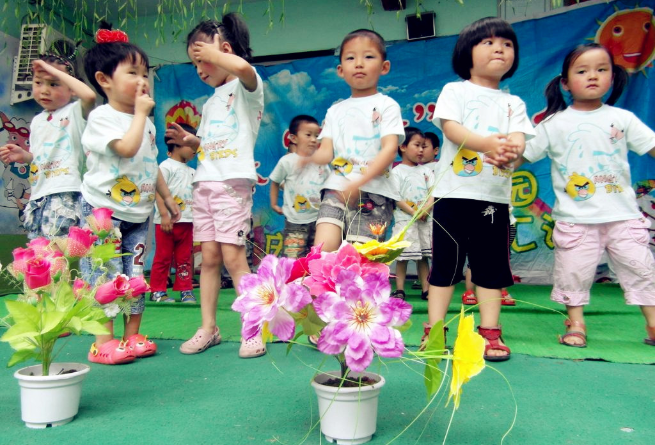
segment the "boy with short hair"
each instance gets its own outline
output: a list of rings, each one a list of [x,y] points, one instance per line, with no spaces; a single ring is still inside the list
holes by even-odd
[[[285,216],[283,256],[290,258],[299,258],[305,256],[313,245],[320,202],[320,194],[321,188],[328,174],[328,170],[324,165],[307,164],[298,170],[299,157],[312,157],[318,146],[318,137],[321,129],[315,118],[307,115],[300,115],[293,118],[289,126],[290,138],[290,154],[281,157],[269,178],[271,182],[270,193],[270,205],[273,210]],[[284,182],[283,208],[278,205],[279,185]]]
[[[321,165],[329,164],[331,172],[323,187],[323,194],[317,222],[315,245],[322,245],[323,251],[336,251],[344,238],[348,241],[366,242],[370,240],[384,240],[386,227],[391,223],[394,203],[399,197],[390,180],[390,167],[396,156],[397,147],[404,138],[404,130],[400,107],[393,99],[378,92],[378,79],[390,71],[390,63],[387,59],[384,39],[375,31],[360,29],[347,34],[340,47],[340,63],[337,68],[337,73],[350,87],[351,97],[334,105],[328,110],[320,137],[321,147],[312,157],[312,162]]]
[[[177,223],[173,223],[169,212],[164,204],[162,197],[157,192],[154,219],[156,248],[151,273],[151,301],[172,303],[176,301],[167,294],[167,281],[171,265],[174,261],[175,273],[174,291],[179,291],[182,303],[196,303],[196,299],[193,293],[193,268],[191,259],[193,244],[193,217],[192,213],[193,177],[195,170],[186,164],[196,156],[196,150],[188,145],[176,145],[168,136],[165,140],[167,146],[169,159],[162,162],[159,167],[160,172],[181,212],[181,218]],[[195,135],[195,129],[187,124],[179,124],[185,131]]]

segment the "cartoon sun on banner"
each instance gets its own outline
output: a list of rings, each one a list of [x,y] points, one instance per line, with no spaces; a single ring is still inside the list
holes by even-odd
[[[612,53],[615,63],[624,67],[628,73],[643,72],[646,67],[652,66],[651,62],[655,56],[655,22],[653,16],[653,10],[649,8],[639,7],[627,10],[620,10],[615,6],[616,12],[603,21],[597,21],[600,26],[593,41],[606,47]]]

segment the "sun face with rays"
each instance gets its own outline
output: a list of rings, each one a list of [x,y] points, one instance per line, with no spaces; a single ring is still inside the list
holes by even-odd
[[[655,20],[653,16],[653,10],[649,8],[637,8],[627,10],[618,10],[604,21],[599,23],[600,27],[597,32],[594,41],[606,47],[612,54],[616,64],[622,66],[630,73],[642,71],[650,64],[655,56]]]

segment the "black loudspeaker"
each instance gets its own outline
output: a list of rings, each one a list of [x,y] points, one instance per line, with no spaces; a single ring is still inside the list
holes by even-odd
[[[414,40],[433,37],[436,35],[435,24],[435,20],[436,14],[433,12],[422,12],[420,18],[415,14],[413,14],[406,16],[407,40]]]
[[[404,10],[406,7],[406,0],[381,0],[382,5],[384,10],[387,11],[393,11]]]

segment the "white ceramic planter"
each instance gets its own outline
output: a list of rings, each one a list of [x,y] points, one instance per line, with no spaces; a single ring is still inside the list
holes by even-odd
[[[322,385],[322,383],[341,374],[337,371],[317,375],[311,383],[317,393],[321,428],[323,434],[328,442],[347,445],[361,444],[370,441],[376,430],[378,398],[380,389],[385,383],[384,377],[371,373],[362,373],[360,374],[379,381],[374,385],[351,388],[340,388]]]
[[[41,364],[20,369],[13,374],[18,380],[21,391],[21,409],[22,419],[28,428],[42,428],[59,426],[70,422],[78,412],[82,383],[90,369],[88,365],[77,363],[55,363],[50,366],[50,376],[41,376],[42,369]],[[72,369],[76,370],[76,372],[58,375],[62,370],[66,371]]]

